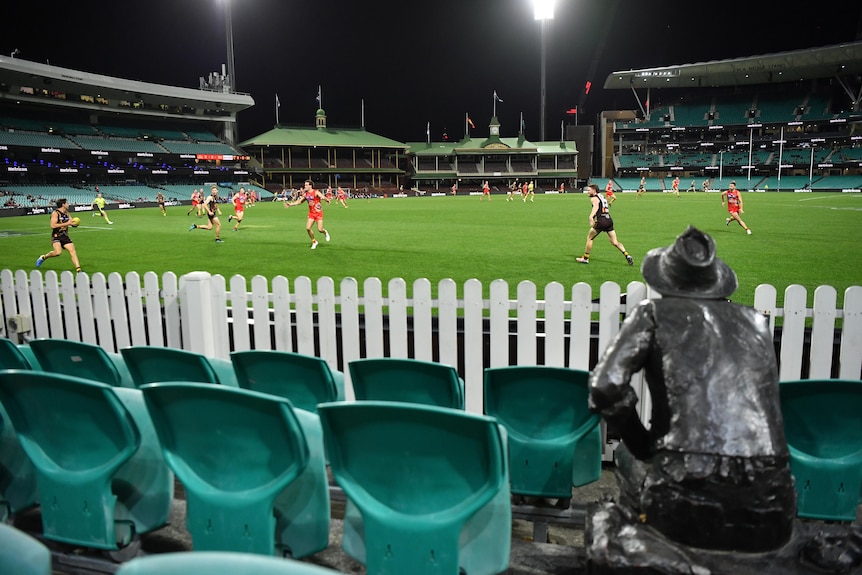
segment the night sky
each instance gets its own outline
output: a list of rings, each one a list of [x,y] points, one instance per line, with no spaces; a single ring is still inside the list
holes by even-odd
[[[251,94],[257,105],[239,115],[239,137],[243,141],[269,129],[275,124],[275,96],[279,94],[279,123],[312,126],[319,84],[330,127],[359,127],[364,99],[365,129],[399,141],[423,141],[429,121],[432,139],[463,137],[466,113],[478,127],[472,134],[487,134],[495,89],[502,101],[496,105],[504,136],[516,136],[520,113],[524,115],[527,139],[539,140],[541,27],[534,19],[531,0],[414,0],[410,1],[298,0],[231,0],[237,90]],[[604,78],[613,71],[733,58],[830,45],[859,39],[862,1],[840,0],[804,4],[809,10],[799,10],[788,2],[727,0],[711,3],[688,0],[558,0],[554,19],[547,28],[546,139],[558,139],[566,110],[578,105],[580,124],[595,123],[596,114],[605,109],[635,109],[637,103],[629,90],[603,91]],[[60,3],[31,1],[17,3],[0,25],[0,52],[7,56],[17,48],[17,57],[90,72],[155,83],[198,88],[198,78],[220,70],[226,59],[225,0],[96,0]],[[589,95],[583,94],[586,81],[593,82]]]

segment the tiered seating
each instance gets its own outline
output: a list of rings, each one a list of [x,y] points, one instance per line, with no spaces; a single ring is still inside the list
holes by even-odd
[[[712,123],[718,125],[741,125],[749,122],[748,111],[754,108],[754,97],[750,94],[744,94],[740,95],[724,95],[715,98],[715,104],[714,108],[715,118]]]
[[[218,137],[214,134],[206,131],[200,131],[186,130],[185,132],[191,139],[202,142],[216,142],[220,141]]]
[[[76,142],[59,135],[45,133],[16,131],[12,132],[0,130],[0,143],[9,146],[50,147],[61,149],[76,149],[80,147]]]
[[[239,154],[235,149],[226,144],[218,142],[199,142],[177,141],[161,141],[161,146],[170,153],[179,154],[213,154],[236,155]]]
[[[117,137],[107,138],[96,136],[80,135],[70,136],[70,138],[73,142],[85,150],[94,150],[139,152],[164,153],[167,151],[156,142]]]

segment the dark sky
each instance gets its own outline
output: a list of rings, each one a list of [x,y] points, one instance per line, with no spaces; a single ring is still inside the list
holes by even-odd
[[[467,112],[478,128],[473,134],[487,134],[495,89],[503,102],[496,105],[504,136],[516,136],[520,113],[524,114],[527,139],[539,140],[541,57],[541,25],[534,20],[531,0],[231,0],[238,91],[251,94],[257,105],[239,115],[239,137],[244,140],[271,128],[275,122],[275,93],[280,98],[280,123],[312,125],[319,84],[330,126],[355,127],[361,124],[363,99],[367,130],[401,141],[422,141],[429,121],[432,139],[439,140],[445,128],[451,138],[462,138]],[[593,123],[601,109],[636,109],[636,101],[628,90],[603,91],[604,78],[614,70],[671,65],[808,48],[856,40],[859,36],[862,0],[841,0],[805,4],[806,10],[795,9],[790,2],[725,0],[712,3],[689,0],[557,0],[555,19],[547,27],[546,139],[556,139],[566,110],[581,103],[579,123]],[[0,24],[0,53],[8,55],[17,48],[19,57],[85,71],[144,81],[196,88],[200,77],[221,69],[226,57],[224,0],[96,0],[54,3],[30,0],[15,3],[14,16],[7,14]],[[584,85],[590,79],[594,86],[583,101]]]

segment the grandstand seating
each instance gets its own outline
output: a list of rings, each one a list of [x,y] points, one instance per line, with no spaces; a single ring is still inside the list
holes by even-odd
[[[233,368],[229,360],[212,357],[181,349],[141,345],[122,348],[120,351],[128,368],[135,386],[139,388],[148,383],[168,381],[176,382],[181,381],[220,384],[234,387],[238,386]]]
[[[402,401],[464,410],[465,405],[464,383],[453,366],[432,362],[408,358],[367,358],[350,361],[348,367],[356,400]]]
[[[130,374],[121,355],[107,352],[101,347],[97,345],[72,340],[55,338],[43,338],[30,341],[29,345],[41,369],[47,372],[63,374],[99,382],[113,386],[133,388],[134,385]]]

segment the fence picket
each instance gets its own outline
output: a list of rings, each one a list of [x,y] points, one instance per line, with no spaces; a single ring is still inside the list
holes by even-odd
[[[233,275],[230,279],[230,306],[232,322],[233,348],[238,351],[246,351],[251,349],[248,303],[248,295],[246,291],[246,282],[244,277],[240,275]]]
[[[769,332],[775,333],[775,320],[777,313],[777,291],[775,287],[767,284],[760,284],[755,288],[754,308],[767,316],[769,320]]]
[[[433,305],[431,283],[428,279],[420,278],[413,283],[413,316],[414,338],[414,358],[425,361],[433,361]]]
[[[490,345],[490,367],[496,367],[509,366],[509,295],[507,282],[503,280],[493,280],[490,286],[490,331],[489,335]]]
[[[163,282],[161,295],[164,302],[165,340],[165,346],[180,349],[184,349],[182,337],[181,320],[179,278],[172,272],[166,272],[163,276]]]
[[[565,290],[563,284],[556,282],[552,282],[545,287],[544,294],[545,307],[544,316],[544,364],[559,367],[565,367]]]
[[[165,343],[163,324],[163,318],[158,281],[158,276],[153,272],[145,272],[143,279],[144,284],[143,295],[145,301],[144,306],[146,313],[146,323],[147,345],[158,347],[164,347]]]
[[[294,280],[295,311],[296,315],[297,352],[306,355],[315,355],[314,319],[313,298],[311,282],[310,278],[301,275]]]
[[[862,379],[862,286],[852,286],[845,290],[841,339],[839,379]]]
[[[68,270],[60,273],[60,291],[62,302],[64,325],[64,338],[80,342],[81,338],[78,319],[78,308],[75,290],[75,276]]]
[[[573,369],[589,370],[590,350],[592,303],[592,292],[590,284],[580,282],[572,286],[571,295],[570,336],[569,367]]]
[[[29,286],[27,279],[27,274],[21,269],[16,275],[19,285],[15,291],[19,294],[17,301],[17,313],[23,314],[32,313],[33,337],[49,337],[48,320],[43,279],[41,273],[35,270],[31,272]]]
[[[345,373],[345,398],[352,401],[355,397],[350,380],[348,366],[349,362],[362,357],[361,348],[359,317],[359,306],[358,283],[354,278],[344,278],[340,284],[342,328],[342,364],[337,368]]]
[[[814,290],[813,313],[813,320],[811,334],[809,379],[830,378],[832,370],[833,348],[833,338],[835,329],[837,294],[836,290],[830,286],[820,286]]]
[[[141,288],[140,278],[138,272],[130,272],[126,274],[126,298],[129,320],[131,345],[147,345],[147,340],[143,307],[144,300]]]
[[[333,280],[328,277],[321,277],[317,282],[317,308],[320,357],[326,360],[331,369],[338,369],[338,357],[336,323],[335,289]]]
[[[0,326],[0,337],[10,337],[7,333],[7,323],[6,319],[14,315],[18,314],[17,306],[15,300],[15,289],[16,283],[12,271],[7,269],[4,269],[0,271],[0,319],[4,320]]]
[[[408,358],[407,305],[407,293],[406,282],[400,278],[393,278],[388,284],[388,306],[390,350],[389,355],[396,358]]]
[[[621,307],[621,294],[620,287],[615,283],[607,281],[600,285],[599,328],[598,354],[600,358],[609,344],[619,331]]]
[[[806,305],[807,293],[805,287],[794,283],[785,289],[783,320],[779,367],[779,377],[781,381],[801,379],[802,357],[806,311]]]
[[[274,349],[270,336],[270,319],[269,296],[268,286],[266,278],[260,275],[255,275],[251,281],[252,322],[253,340],[252,349],[265,350],[270,350]]]
[[[109,311],[113,325],[115,346],[111,351],[117,352],[120,349],[131,346],[131,340],[129,330],[129,319],[127,311],[123,278],[116,272],[111,272],[108,277],[108,285]]]
[[[98,344],[96,329],[96,323],[92,304],[91,287],[89,279],[85,274],[76,274],[76,298],[81,330],[81,341],[95,345]]]
[[[480,382],[465,388],[465,400],[467,412],[484,413],[483,392],[484,366],[483,301],[482,283],[476,279],[469,279],[464,286],[464,381]]]
[[[457,327],[458,305],[457,285],[452,279],[444,279],[438,283],[438,296],[439,322],[438,335],[440,363],[458,367],[458,331]]]
[[[104,348],[108,351],[117,351],[114,341],[109,310],[107,282],[105,276],[100,272],[96,272],[91,279],[91,291],[93,308],[96,325],[96,330],[98,341],[98,345]]]
[[[365,335],[366,357],[376,358],[385,356],[384,349],[383,308],[382,283],[378,278],[367,278],[363,285],[364,303]]]
[[[48,315],[49,325],[49,329],[47,337],[56,338],[64,338],[63,319],[59,288],[58,275],[53,269],[45,273],[45,290],[46,308]]]
[[[274,326],[274,342],[276,350],[294,352],[293,342],[291,296],[289,280],[283,276],[276,276],[272,281],[273,316]]]
[[[534,283],[526,280],[520,282],[517,286],[517,352],[517,365],[537,365],[537,352],[536,348],[537,332],[536,328],[537,314],[537,291]]]

